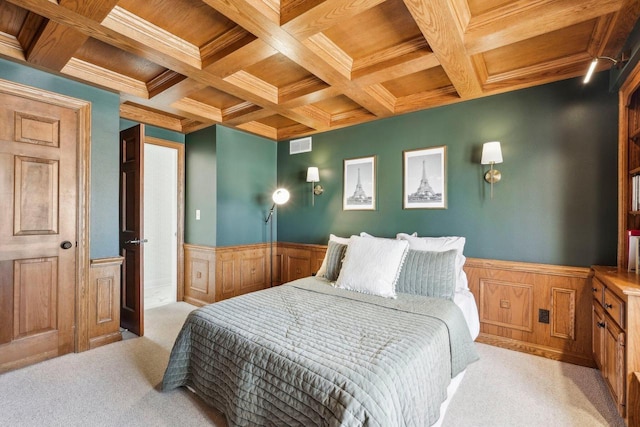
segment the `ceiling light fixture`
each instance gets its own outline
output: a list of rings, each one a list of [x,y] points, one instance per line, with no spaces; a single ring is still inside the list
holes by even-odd
[[[588,69],[583,81],[584,84],[587,84],[590,80],[600,59],[604,59],[613,62],[613,65],[619,68],[627,62],[629,58],[625,58],[625,55],[623,54],[621,59],[617,60],[614,58],[606,56],[599,56],[594,58],[591,62]]]

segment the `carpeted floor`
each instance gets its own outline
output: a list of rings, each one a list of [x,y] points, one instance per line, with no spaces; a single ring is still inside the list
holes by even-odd
[[[87,352],[67,355],[18,370],[0,375],[0,426],[205,426],[226,427],[224,416],[206,406],[185,389],[162,393],[159,387],[173,342],[186,316],[194,307],[185,303],[176,303],[146,311],[145,336],[132,338]],[[442,427],[497,427],[558,426],[567,427],[606,426],[625,427],[623,422],[618,416],[598,371],[477,343],[481,360],[471,365],[449,407]]]

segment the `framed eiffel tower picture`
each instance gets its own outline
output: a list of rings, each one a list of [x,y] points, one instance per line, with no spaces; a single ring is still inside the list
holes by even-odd
[[[376,156],[348,159],[344,159],[344,176],[343,199],[343,210],[376,210]]]
[[[403,167],[403,209],[447,209],[446,174],[446,145],[420,149],[403,151],[404,162]]]

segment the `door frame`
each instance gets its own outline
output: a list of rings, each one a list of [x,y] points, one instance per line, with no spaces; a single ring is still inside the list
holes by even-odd
[[[183,301],[184,297],[184,215],[185,187],[184,164],[185,161],[184,156],[185,149],[184,144],[144,135],[143,143],[161,146],[177,150],[177,229],[177,293],[177,301]]]
[[[77,238],[75,300],[75,317],[74,352],[89,350],[89,324],[88,320],[89,306],[89,294],[90,244],[90,218],[89,214],[90,186],[91,132],[91,102],[9,81],[0,78],[0,93],[16,96],[26,99],[45,103],[74,110],[77,114],[78,124],[77,145],[76,149],[77,155],[76,167],[77,171],[77,179],[76,234]]]

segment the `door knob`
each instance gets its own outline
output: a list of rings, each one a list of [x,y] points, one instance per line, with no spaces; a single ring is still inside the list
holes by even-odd
[[[66,250],[71,248],[74,245],[69,241],[63,241],[60,246],[61,248]]]
[[[148,240],[146,239],[136,239],[132,240],[129,240],[124,243],[126,244],[140,244],[148,242]]]

